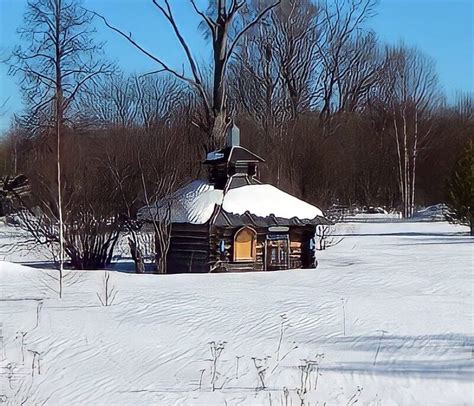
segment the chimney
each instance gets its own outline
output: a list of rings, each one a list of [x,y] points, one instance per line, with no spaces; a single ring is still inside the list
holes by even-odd
[[[234,124],[228,129],[227,138],[227,146],[229,147],[236,146],[240,146],[240,131],[238,127]]]

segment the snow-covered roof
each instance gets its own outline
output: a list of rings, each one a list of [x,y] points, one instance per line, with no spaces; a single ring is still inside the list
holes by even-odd
[[[208,153],[207,154],[206,159],[207,161],[211,161],[218,160],[224,158],[224,153],[220,151],[213,151]]]
[[[229,190],[224,196],[222,208],[226,211],[235,214],[243,214],[248,211],[250,213],[262,217],[266,217],[272,214],[277,217],[289,218],[296,217],[302,219],[313,219],[318,216],[323,216],[322,211],[318,208],[295,197],[269,184],[262,184],[258,185],[248,185]]]
[[[171,221],[175,223],[180,223],[203,224],[209,220],[214,210],[216,204],[221,205],[224,191],[218,189],[214,189],[214,186],[202,180],[197,180],[188,184],[165,199],[160,200],[156,205],[146,206],[139,210],[138,217],[144,220],[150,220],[154,219],[165,218],[168,210],[171,209]]]
[[[213,185],[201,180],[197,180],[190,183],[172,194],[169,198],[161,200],[155,205],[140,209],[138,216],[142,219],[165,218],[167,207],[171,207],[171,222],[178,223],[205,224],[211,217],[216,205],[221,205],[224,211],[234,214],[241,215],[247,212],[260,217],[267,217],[271,215],[283,218],[313,219],[317,217],[323,217],[322,211],[318,208],[295,197],[269,184],[247,185],[228,190],[225,194],[221,189],[215,189]]]

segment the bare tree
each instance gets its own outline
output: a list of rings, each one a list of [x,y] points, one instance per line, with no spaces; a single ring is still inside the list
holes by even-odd
[[[194,0],[190,0],[193,9],[202,19],[205,28],[211,39],[213,56],[212,77],[212,89],[209,93],[206,87],[206,80],[179,28],[168,0],[152,0],[153,5],[157,8],[169,24],[173,31],[184,53],[191,72],[189,76],[166,64],[162,58],[158,57],[147,50],[128,34],[109,23],[105,17],[99,15],[106,25],[124,38],[137,49],[157,63],[159,68],[156,72],[167,72],[179,79],[189,84],[198,96],[204,115],[198,119],[196,123],[208,136],[205,145],[206,150],[211,150],[223,146],[226,132],[231,122],[227,108],[227,94],[226,73],[228,64],[240,40],[251,28],[257,24],[275,7],[279,4],[280,0],[276,1],[265,6],[248,22],[242,19],[248,9],[246,0],[212,0],[206,12],[200,10]]]
[[[116,297],[118,291],[114,285],[110,281],[110,272],[105,271],[103,278],[103,284],[101,293],[96,293],[97,296],[102,306],[107,307],[112,305]]]
[[[21,144],[25,141],[24,132],[17,125],[13,124],[9,130],[5,133],[3,137],[3,141],[0,148],[0,162],[2,162],[2,167],[0,167],[0,173],[7,175],[14,175],[18,174],[19,169],[18,168],[19,155],[21,148]]]
[[[193,104],[193,98],[187,87],[173,76],[169,75],[134,75],[128,76],[120,72],[119,74],[105,77],[95,81],[88,87],[88,91],[81,94],[78,103],[82,122],[94,128],[145,128],[153,131],[173,118],[173,114]]]
[[[387,48],[385,67],[385,86],[387,86],[385,93],[392,119],[398,162],[398,174],[399,186],[403,207],[402,212],[404,217],[411,217],[414,213],[416,181],[416,171],[419,154],[426,148],[433,125],[433,115],[442,100],[433,60],[414,48],[409,48],[402,45]]]
[[[324,23],[322,27],[322,40],[317,43],[319,56],[322,61],[319,68],[321,98],[319,118],[325,134],[329,134],[330,122],[333,116],[334,105],[337,105],[338,85],[343,77],[351,74],[352,59],[359,58],[357,54],[350,51],[351,44],[357,43],[358,39],[362,36],[361,31],[365,22],[373,15],[377,0],[345,0],[333,2],[326,1],[322,10]]]
[[[336,79],[336,87],[337,95],[335,105],[335,110],[337,114],[343,112],[348,113],[363,109],[366,105],[368,95],[379,79],[382,71],[383,61],[375,35],[372,31],[367,33],[358,33],[355,38],[344,45],[344,52],[340,62],[339,74]]]
[[[310,2],[299,0],[286,0],[277,6],[264,24],[254,27],[244,39],[235,56],[235,61],[232,65],[231,96],[242,114],[248,115],[255,123],[261,136],[261,142],[270,147],[268,149],[275,152],[274,160],[276,176],[276,184],[280,187],[286,170],[292,186],[292,163],[295,157],[295,127],[300,116],[309,110],[313,99],[313,73],[316,62],[316,43],[319,39],[318,35],[319,13],[318,8]]]
[[[329,125],[339,113],[361,110],[364,104],[363,100],[375,82],[381,63],[378,57],[378,47],[374,36],[362,30],[364,24],[373,12],[375,1],[350,1],[313,3],[299,0],[285,0],[276,7],[264,23],[249,31],[238,51],[232,64],[231,93],[240,114],[254,123],[258,132],[254,147],[265,150],[269,161],[270,172],[277,185],[297,194],[306,194],[307,170],[311,165],[309,156],[321,153],[321,144],[329,133]],[[268,151],[274,155],[268,158]]]
[[[185,117],[191,117],[189,98],[186,89],[173,77],[148,75],[144,77],[134,76],[119,84],[115,78],[101,82],[81,103],[92,106],[84,112],[95,111],[93,117],[100,117],[96,124],[101,130],[104,141],[103,148],[104,162],[122,206],[121,214],[123,231],[127,233],[130,251],[135,262],[136,272],[144,272],[144,257],[149,248],[155,252],[156,272],[166,272],[166,255],[169,245],[170,218],[166,211],[159,212],[164,215],[160,218],[150,217],[151,232],[141,219],[137,218],[137,210],[145,205],[154,204],[171,193],[179,182],[189,179],[187,164],[197,162],[197,154],[193,152],[193,143],[184,142],[183,134],[190,133],[189,128],[179,126]],[[184,158],[182,165],[176,166],[173,157],[178,155]],[[115,89],[108,99],[102,97],[110,88]]]
[[[171,205],[166,199],[174,190],[178,182],[178,170],[172,167],[172,161],[170,157],[173,137],[168,137],[166,144],[155,144],[156,140],[146,133],[142,132],[131,137],[121,137],[121,146],[127,149],[128,158],[126,157],[123,148],[113,151],[109,145],[106,152],[107,156],[106,166],[112,174],[113,182],[116,191],[123,204],[122,218],[123,230],[127,232],[131,255],[135,263],[135,272],[140,273],[145,272],[143,243],[152,243],[154,252],[156,273],[166,273],[166,258],[170,243],[171,223]],[[146,225],[147,222],[151,223],[153,239],[142,238],[148,234]],[[143,215],[139,215],[139,208],[146,204]],[[158,209],[157,202],[162,199]],[[116,138],[111,141],[116,145]]]
[[[176,187],[176,172],[170,173],[160,178],[153,191],[153,201],[150,197],[146,184],[145,172],[139,157],[139,162],[141,174],[141,178],[146,205],[143,215],[146,220],[150,221],[153,227],[154,236],[156,273],[167,273],[167,256],[170,246],[172,222],[172,200],[171,193]],[[157,196],[162,196],[162,199],[158,202]],[[153,207],[152,201],[156,202]]]
[[[78,0],[45,0],[27,2],[27,10],[24,17],[24,27],[17,30],[25,43],[25,47],[17,46],[12,55],[10,72],[22,78],[20,83],[28,105],[29,113],[26,117],[28,125],[35,131],[48,138],[54,134],[56,139],[57,205],[54,214],[58,223],[59,243],[59,271],[62,276],[64,257],[63,188],[61,170],[62,161],[61,150],[63,129],[73,117],[73,103],[78,92],[91,80],[96,76],[110,71],[110,65],[101,61],[94,60],[94,55],[99,49],[91,40],[92,30],[90,26],[92,15],[80,7]]]

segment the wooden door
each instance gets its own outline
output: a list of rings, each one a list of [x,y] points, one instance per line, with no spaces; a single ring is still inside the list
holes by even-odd
[[[289,239],[287,235],[268,235],[266,242],[266,270],[275,270],[288,269],[289,261]]]

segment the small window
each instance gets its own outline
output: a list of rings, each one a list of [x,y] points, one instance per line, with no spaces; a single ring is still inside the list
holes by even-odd
[[[234,262],[249,261],[255,261],[256,243],[256,232],[252,229],[248,227],[244,227],[237,231],[234,237]]]
[[[219,251],[220,253],[224,253],[225,251],[225,241],[223,240],[221,240],[219,244]]]

